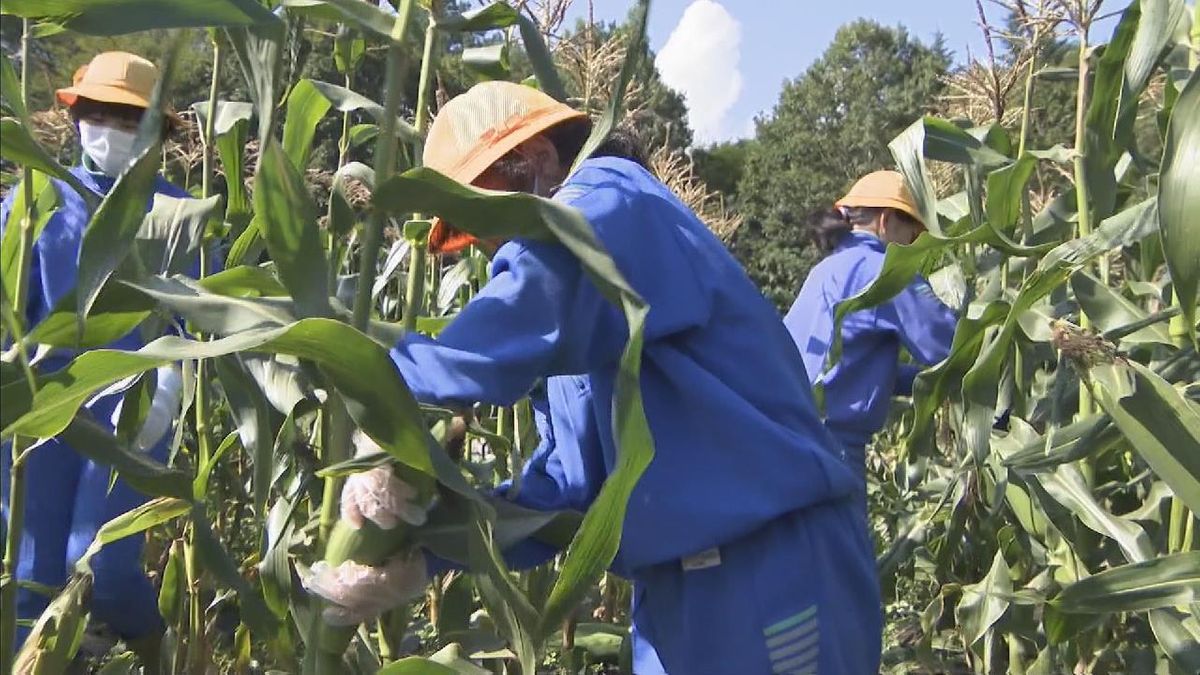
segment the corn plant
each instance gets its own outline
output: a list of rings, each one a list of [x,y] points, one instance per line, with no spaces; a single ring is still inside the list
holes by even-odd
[[[1110,42],[1091,43],[1101,2],[1051,2],[1078,44],[1076,133],[1071,147],[1030,148],[1026,134],[1038,63],[1017,64],[1026,79],[1023,108],[1014,116],[993,105],[997,122],[980,126],[930,117],[917,121],[890,146],[930,227],[911,247],[889,247],[883,271],[873,285],[839,307],[838,316],[887,300],[922,271],[960,302],[962,315],[948,359],[918,376],[912,409],[890,433],[900,446],[892,464],[880,467],[873,488],[878,527],[888,539],[879,560],[884,586],[892,595],[919,590],[933,597],[927,606],[914,608],[884,660],[899,672],[956,670],[981,673],[1198,672],[1200,617],[1195,603],[1200,567],[1194,533],[1200,486],[1200,416],[1196,338],[1200,173],[1194,160],[1200,137],[1200,78],[1196,73],[1198,15],[1181,2],[1141,0],[1125,6]],[[1074,180],[1037,212],[1030,179],[1040,165],[1057,165]],[[957,174],[958,194],[937,196],[930,179],[932,163]],[[1163,86],[1161,98],[1144,95],[1152,81]],[[1022,130],[1018,141],[1001,122]]]

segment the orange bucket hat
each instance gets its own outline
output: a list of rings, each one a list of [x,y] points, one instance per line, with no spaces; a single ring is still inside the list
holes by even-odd
[[[901,174],[895,171],[877,171],[861,177],[842,198],[835,202],[836,207],[892,208],[906,213],[924,226],[923,218]]]
[[[463,94],[452,99],[441,109],[431,125],[424,145],[423,164],[463,184],[472,184],[494,163],[529,139],[563,122],[588,119],[585,113],[576,110],[531,87],[506,81],[491,81],[477,84]],[[456,230],[438,218],[429,236],[429,249],[436,253],[447,253],[459,251],[476,242],[475,237]]]
[[[72,86],[56,90],[56,100],[69,107],[75,105],[79,97],[103,103],[120,104],[148,108],[156,85],[159,79],[159,70],[152,62],[134,54],[120,51],[98,53],[88,64],[81,67],[74,74]],[[179,121],[174,113],[164,108],[164,112],[175,122]]]

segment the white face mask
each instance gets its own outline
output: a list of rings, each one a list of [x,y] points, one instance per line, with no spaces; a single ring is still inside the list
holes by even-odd
[[[84,152],[106,176],[117,178],[135,159],[134,150],[137,137],[136,133],[93,124],[80,120],[79,127],[82,148]]]

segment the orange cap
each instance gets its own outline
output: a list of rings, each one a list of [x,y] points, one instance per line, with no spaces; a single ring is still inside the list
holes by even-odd
[[[835,203],[836,207],[892,208],[907,213],[924,226],[924,220],[901,174],[895,171],[877,171],[861,177],[843,197]]]
[[[452,99],[441,109],[431,125],[424,145],[423,164],[464,184],[470,184],[480,177],[490,166],[526,141],[552,127],[569,120],[587,119],[586,115],[531,87],[506,81],[490,81],[475,85],[465,93]],[[455,230],[440,219],[436,219],[429,238],[429,250],[438,253],[456,252],[476,242],[474,237]]]
[[[71,87],[56,90],[56,100],[69,107],[75,105],[80,97],[104,103],[120,104],[148,108],[159,77],[159,70],[152,62],[134,54],[120,51],[111,51],[96,55],[90,63],[76,70]],[[177,122],[175,115],[164,108],[164,112]]]

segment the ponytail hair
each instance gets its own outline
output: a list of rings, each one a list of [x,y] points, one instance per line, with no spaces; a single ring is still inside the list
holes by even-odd
[[[823,254],[829,254],[835,249],[845,235],[853,229],[853,225],[842,209],[835,207],[817,212],[808,217],[807,224],[809,237]]]

